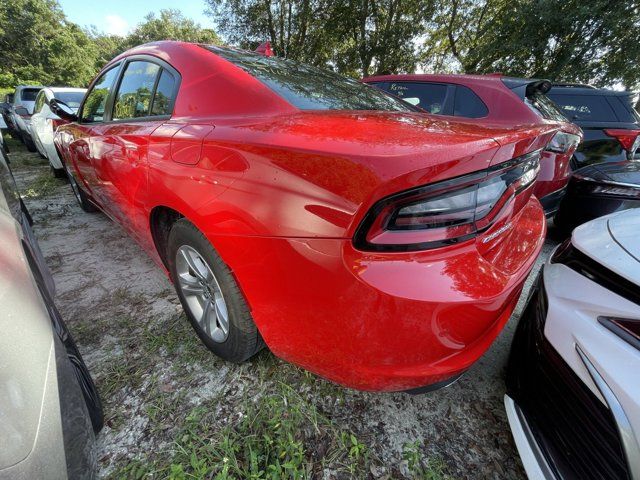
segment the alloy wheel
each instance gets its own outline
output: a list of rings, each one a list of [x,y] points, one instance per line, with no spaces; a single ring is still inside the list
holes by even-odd
[[[201,255],[191,246],[183,245],[176,251],[176,269],[178,285],[192,316],[194,317],[204,333],[217,343],[222,343],[227,339],[229,332],[229,316],[227,305],[218,282],[210,267]]]

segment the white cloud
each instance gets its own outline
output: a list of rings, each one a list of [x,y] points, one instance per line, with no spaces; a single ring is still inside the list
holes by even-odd
[[[104,31],[108,34],[116,35],[120,36],[124,36],[128,33],[129,29],[129,25],[127,21],[123,18],[118,15],[114,14],[104,16]]]

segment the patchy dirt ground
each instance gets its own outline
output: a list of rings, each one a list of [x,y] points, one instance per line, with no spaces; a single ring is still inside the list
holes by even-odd
[[[67,182],[53,178],[43,160],[14,145],[12,155],[14,172],[35,221],[34,228],[57,285],[57,302],[95,379],[105,405],[106,425],[98,438],[100,476],[111,478],[239,478],[236,469],[249,451],[256,464],[252,478],[282,478],[269,475],[272,467],[288,473],[284,478],[525,478],[510,432],[503,406],[505,364],[512,335],[533,275],[529,279],[517,309],[501,336],[479,362],[453,386],[427,395],[371,394],[343,389],[277,359],[266,350],[242,366],[222,362],[200,345],[188,324],[168,279],[122,231],[102,214],[86,214],[78,208]],[[548,242],[538,264],[549,254],[554,242]],[[270,465],[266,471],[260,471],[261,464]]]

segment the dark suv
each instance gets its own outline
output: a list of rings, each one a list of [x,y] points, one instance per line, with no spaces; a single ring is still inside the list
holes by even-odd
[[[574,169],[595,163],[612,162],[618,162],[633,159],[640,160],[640,116],[634,108],[635,96],[632,92],[598,89],[587,85],[567,84],[555,84],[547,94],[562,110],[565,115],[574,123],[582,128],[584,135],[584,139],[574,155]]]

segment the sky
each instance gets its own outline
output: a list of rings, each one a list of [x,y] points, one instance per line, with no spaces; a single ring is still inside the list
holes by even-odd
[[[204,27],[213,29],[214,25],[210,17],[204,15],[205,3],[201,0],[183,0],[179,2],[168,0],[111,0],[96,2],[89,2],[85,0],[58,0],[64,12],[69,20],[82,26],[96,26],[99,30],[109,34],[125,35],[139,23],[143,21],[145,16],[150,12],[159,12],[159,10],[173,8],[181,11],[184,16],[193,19]]]

